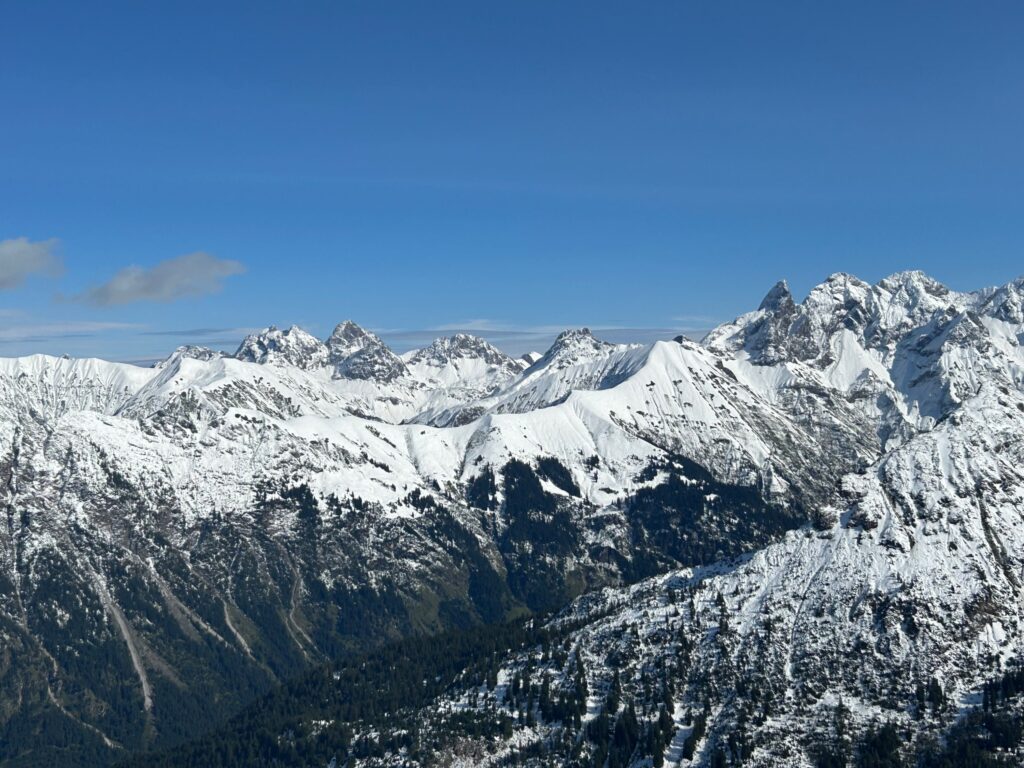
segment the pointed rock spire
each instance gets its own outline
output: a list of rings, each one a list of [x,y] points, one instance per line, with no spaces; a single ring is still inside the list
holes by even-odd
[[[559,334],[552,345],[534,367],[549,365],[553,363],[561,367],[604,356],[614,348],[614,344],[595,338],[588,327],[574,329],[568,329]]]
[[[327,341],[328,362],[335,367],[335,378],[372,380],[380,382],[390,382],[408,372],[405,363],[377,336],[371,332],[367,331],[351,320],[346,320],[336,327]]]
[[[373,346],[385,346],[383,341],[373,333],[367,331],[351,320],[346,320],[336,326],[326,343],[329,354],[329,364],[337,365],[366,347]]]
[[[793,307],[794,303],[788,284],[786,280],[779,280],[764,297],[759,306],[759,310],[775,313],[782,309],[788,309]]]

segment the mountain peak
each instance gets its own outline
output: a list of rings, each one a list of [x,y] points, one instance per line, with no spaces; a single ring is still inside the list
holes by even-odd
[[[793,298],[789,287],[787,281],[783,279],[777,282],[765,296],[759,306],[759,310],[775,313],[781,309],[787,309],[794,306]]]
[[[604,356],[615,347],[611,343],[595,338],[588,327],[573,329],[567,329],[559,334],[550,348],[535,365],[546,365],[556,361],[560,366],[570,365]]]
[[[580,327],[582,328],[568,329],[561,332],[556,338],[553,346],[566,346],[574,344],[583,343],[597,342],[591,330],[587,327]]]
[[[925,293],[935,297],[943,297],[952,293],[950,289],[921,270],[908,270],[895,273],[878,282],[878,286],[895,293],[901,290],[913,295],[920,295]]]
[[[335,377],[340,378],[370,380],[381,382],[389,382],[405,374],[407,370],[404,362],[375,334],[366,330],[351,320],[346,320],[336,326],[326,343],[328,354],[327,362],[335,367]]]
[[[920,270],[895,273],[873,285],[845,272],[836,272],[814,287],[803,302],[795,304],[785,281],[779,281],[761,301],[760,311],[714,330],[706,337],[706,345],[716,349],[732,349],[745,348],[752,359],[761,364],[773,365],[786,360],[819,361],[826,363],[832,360],[832,352],[839,333],[852,333],[864,347],[890,354],[901,337],[911,329],[923,325],[938,311],[950,308],[957,312],[968,308],[972,300],[969,295],[955,293]]]
[[[163,368],[173,361],[183,359],[192,359],[207,362],[227,357],[226,353],[214,350],[208,347],[188,344],[180,346],[165,359],[155,364],[154,367],[159,368]]]
[[[438,338],[429,346],[416,353],[411,360],[415,362],[430,362],[443,365],[458,359],[480,359],[491,365],[506,366],[514,363],[510,357],[480,337],[464,333],[457,333],[451,336]]]
[[[990,289],[980,301],[979,311],[983,314],[1017,325],[1024,325],[1024,275],[998,288]]]
[[[328,344],[333,340],[339,341],[344,340],[350,340],[374,336],[350,319],[346,319],[336,326],[328,340]]]
[[[847,295],[863,295],[871,291],[872,287],[869,283],[852,274],[844,272],[836,272],[831,274],[821,283],[812,289],[809,296],[825,294],[834,295],[838,292],[842,292]]]
[[[258,333],[251,334],[245,338],[234,355],[239,360],[264,364],[286,364],[307,370],[323,367],[327,362],[328,352],[323,342],[296,325],[292,325],[286,330],[282,330],[272,325]]]
[[[351,320],[345,320],[337,325],[326,342],[326,346],[329,351],[329,364],[337,364],[369,345],[382,345],[383,343],[377,336],[367,331]]]

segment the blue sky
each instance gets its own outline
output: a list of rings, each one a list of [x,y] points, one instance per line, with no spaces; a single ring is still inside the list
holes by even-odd
[[[0,243],[0,356],[38,351],[136,359],[160,356],[184,341],[232,348],[246,328],[296,323],[325,336],[336,321],[350,317],[403,347],[438,330],[472,327],[509,346],[539,346],[558,327],[588,324],[624,339],[700,329],[751,308],[777,279],[786,277],[799,295],[834,270],[874,280],[899,269],[920,268],[963,290],[1006,281],[1024,271],[1024,54],[1021,3],[570,2],[460,3],[9,2],[0,3]]]

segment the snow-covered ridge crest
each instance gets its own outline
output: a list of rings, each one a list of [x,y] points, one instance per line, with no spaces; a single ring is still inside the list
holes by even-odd
[[[619,433],[623,445],[650,441],[666,450],[711,451],[701,459],[721,475],[789,487],[800,464],[796,443],[827,446],[836,469],[870,463],[917,431],[926,430],[952,412],[988,382],[1018,388],[1024,375],[1024,322],[1022,279],[997,289],[958,294],[919,272],[904,272],[871,285],[847,274],[832,275],[797,304],[784,280],[771,289],[757,310],[712,331],[700,345],[684,341],[642,345],[610,345],[585,328],[566,331],[532,364],[510,358],[485,340],[465,334],[438,339],[426,348],[398,356],[377,336],[348,319],[323,342],[295,325],[285,330],[272,327],[247,337],[233,357],[200,348],[182,348],[153,369],[94,361],[68,361],[41,357],[1,362],[9,413],[37,401],[59,414],[88,410],[135,419],[158,419],[165,430],[171,412],[203,429],[235,410],[247,410],[275,420],[287,431],[291,419],[309,417],[480,430],[487,414],[525,415],[554,406],[578,415],[600,404],[598,421],[581,428]],[[492,459],[543,451],[542,441],[531,438],[528,418],[524,423],[529,449],[502,448]],[[719,437],[707,443],[692,438],[697,430]]]
[[[14,427],[22,416],[34,411],[47,418],[56,418],[66,413],[78,411],[96,411],[113,414],[135,395],[156,373],[153,369],[96,359],[76,359],[43,355],[33,355],[19,358],[0,358],[0,405],[3,409],[2,421],[9,427]]]
[[[923,429],[946,415],[967,389],[991,375],[1019,381],[1024,298],[1020,279],[998,289],[984,289],[966,293],[954,291],[919,271],[897,273],[872,285],[844,273],[835,274],[811,290],[804,302],[795,303],[784,283],[775,286],[757,310],[711,331],[702,343],[721,356],[745,383],[776,400],[782,388],[824,386],[857,403],[866,418],[877,422],[883,440],[904,434],[907,429]],[[925,335],[932,340],[945,339],[945,343],[923,341]],[[993,349],[1000,359],[992,363]]]

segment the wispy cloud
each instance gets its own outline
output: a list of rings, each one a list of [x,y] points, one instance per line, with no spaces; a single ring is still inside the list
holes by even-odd
[[[724,322],[723,319],[705,315],[680,315],[672,318],[673,321],[689,328],[697,327],[702,328],[712,328]]]
[[[113,331],[124,331],[137,330],[145,326],[130,323],[77,321],[70,322],[30,324],[18,325],[0,328],[0,343],[38,342],[72,338],[88,337]]]
[[[70,299],[101,307],[116,306],[145,301],[167,303],[186,298],[211,294],[221,291],[226,278],[243,273],[246,268],[238,261],[220,259],[204,252],[197,252],[162,261],[150,268],[129,266],[116,273],[109,281],[72,297]]]
[[[509,326],[487,319],[476,319],[459,322],[442,324],[433,329],[439,331],[451,331],[455,332],[470,329],[478,331],[495,331],[509,328]]]
[[[57,253],[58,241],[54,239],[33,242],[22,237],[0,241],[0,290],[9,290],[19,287],[30,275],[39,275],[56,278],[62,271],[62,265]]]

